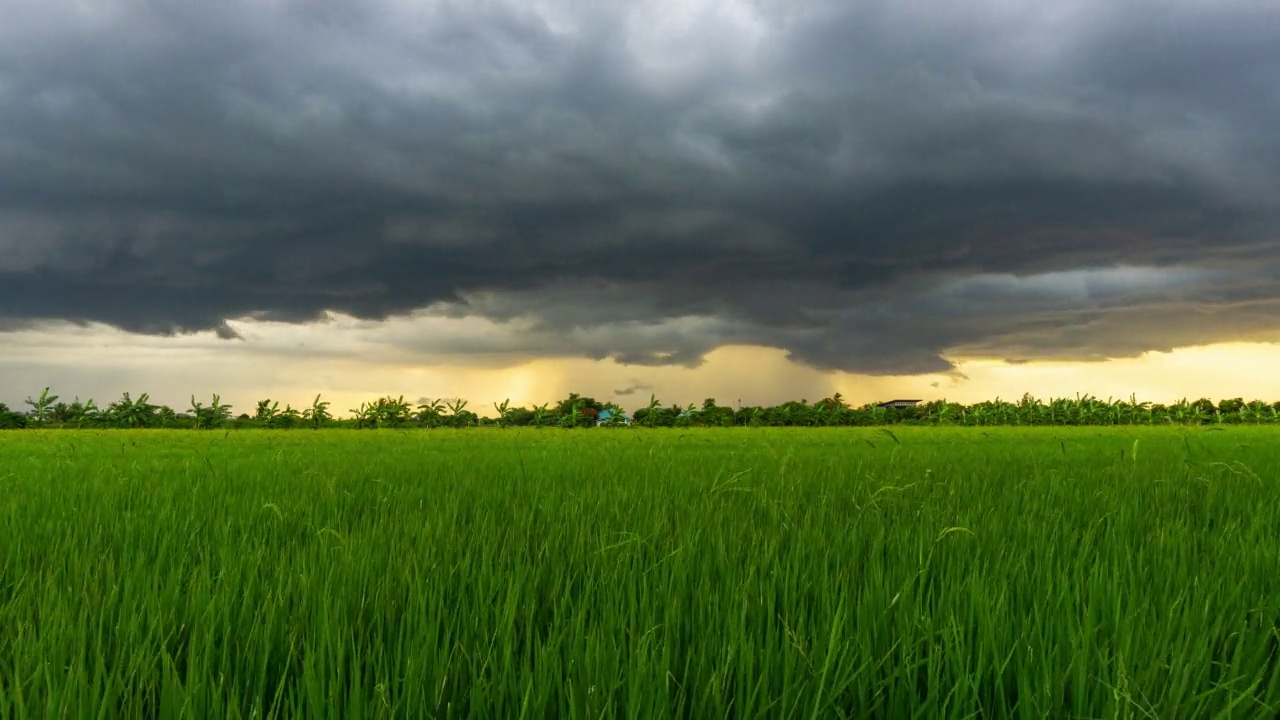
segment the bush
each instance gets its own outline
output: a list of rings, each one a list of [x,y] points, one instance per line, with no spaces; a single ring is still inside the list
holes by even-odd
[[[0,403],[0,429],[25,429],[28,425],[28,418],[22,413],[11,411],[5,403]]]

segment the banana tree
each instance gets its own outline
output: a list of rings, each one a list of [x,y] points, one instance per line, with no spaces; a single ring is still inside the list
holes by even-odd
[[[1048,404],[1048,419],[1050,425],[1078,425],[1080,421],[1079,414],[1079,405],[1066,398],[1051,398]]]
[[[135,400],[131,400],[129,392],[125,392],[120,400],[110,404],[106,410],[111,423],[121,427],[132,428],[140,428],[149,427],[157,423],[158,419],[155,414],[159,407],[149,403],[149,394],[143,393]]]
[[[883,406],[877,405],[871,405],[868,408],[872,424],[884,424],[887,418],[889,410]]]
[[[1017,405],[1017,415],[1019,420],[1019,424],[1036,425],[1041,424],[1045,409],[1045,405],[1041,401],[1033,397],[1029,392],[1024,394]]]
[[[993,405],[993,414],[997,423],[1005,425],[1012,425],[1021,424],[1021,418],[1016,405],[1010,402],[1001,400],[998,396]]]
[[[651,393],[651,397],[645,409],[646,412],[644,424],[651,428],[655,427],[657,419],[657,412],[660,406],[660,401],[657,399],[655,394]]]
[[[311,407],[304,409],[301,415],[302,419],[313,429],[317,429],[327,422],[331,421],[333,418],[328,409],[331,403],[327,401],[321,401],[321,396],[319,393],[314,400]]]
[[[272,421],[279,417],[281,412],[278,406],[278,401],[274,402],[268,399],[258,401],[256,411],[253,420],[270,425]]]
[[[544,426],[549,418],[549,414],[548,409],[549,403],[545,403],[541,405],[535,405],[533,409],[533,416],[531,421],[535,428],[540,429]]]
[[[269,428],[290,428],[305,418],[303,413],[287,404],[285,409],[281,410],[276,402],[267,399],[258,402],[256,411],[253,419]]]
[[[72,422],[75,426],[80,428],[97,425],[104,422],[103,411],[97,407],[94,400],[90,398],[81,405],[78,412],[73,414]]]
[[[219,394],[212,394],[211,404],[209,409],[210,427],[220,427],[226,420],[230,418],[232,413],[230,405],[221,403]]]
[[[290,404],[286,404],[286,408],[280,412],[279,416],[275,419],[275,426],[278,427],[292,428],[302,421],[302,412],[297,409],[293,408]]]
[[[695,404],[691,403],[685,407],[673,406],[677,411],[674,425],[677,427],[690,427],[694,425],[698,418],[699,410]]]
[[[1174,403],[1168,407],[1166,419],[1171,423],[1184,424],[1190,422],[1194,415],[1195,410],[1189,401],[1184,397]]]
[[[1239,411],[1242,422],[1250,422],[1254,424],[1261,424],[1267,416],[1268,412],[1271,408],[1265,403],[1259,400],[1254,400],[1241,407]]]
[[[1077,394],[1078,415],[1080,424],[1087,425],[1104,424],[1106,415],[1106,411],[1107,405],[1091,395],[1086,395],[1082,398]]]
[[[32,408],[31,414],[38,424],[44,424],[50,415],[51,409],[60,398],[55,395],[50,395],[50,387],[45,387],[39,397],[33,400],[30,396],[24,402]]]
[[[194,399],[194,395],[191,396],[191,408],[192,414],[195,419],[195,425],[197,429],[210,429],[220,427],[231,415],[231,406],[221,403],[219,395],[215,393],[212,397],[211,406],[205,407]]]
[[[366,402],[362,402],[358,408],[348,410],[352,413],[355,422],[355,426],[358,430],[362,428],[377,429],[379,422],[379,416],[376,406]]]
[[[1129,405],[1134,423],[1152,425],[1153,417],[1153,404],[1148,401],[1144,401],[1140,402],[1136,400],[1136,394],[1131,394]]]
[[[377,415],[379,425],[391,427],[401,427],[411,419],[411,408],[402,395],[394,399],[388,395],[377,400],[373,405],[374,411]]]
[[[836,392],[831,397],[824,400],[823,402],[828,405],[830,410],[836,410],[847,409],[849,405],[844,399],[842,393]]]
[[[194,425],[196,429],[201,429],[205,428],[208,421],[207,410],[202,403],[195,400],[194,395],[191,396],[190,414],[194,421]],[[92,404],[92,400],[87,404]]]
[[[416,420],[421,424],[430,427],[437,427],[441,425],[443,421],[443,413],[446,406],[442,400],[439,399],[417,406]]]
[[[498,414],[498,423],[499,427],[505,429],[510,425],[510,398],[504,400],[501,404],[494,402],[493,404]]]
[[[577,427],[581,416],[581,412],[583,403],[580,401],[575,401],[571,406],[567,415],[561,418],[559,422],[563,429],[572,429]]]
[[[937,412],[937,421],[941,424],[950,424],[956,421],[959,407],[963,407],[949,402],[944,398]]]
[[[452,427],[459,428],[474,424],[478,421],[478,417],[473,413],[465,409],[468,404],[467,400],[459,398],[445,404],[450,413],[448,417],[449,423]]]

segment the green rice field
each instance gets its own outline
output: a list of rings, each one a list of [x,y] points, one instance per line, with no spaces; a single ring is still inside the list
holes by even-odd
[[[1280,704],[1280,428],[1238,427],[780,429],[316,431],[34,431],[0,433],[0,718],[1276,718]]]

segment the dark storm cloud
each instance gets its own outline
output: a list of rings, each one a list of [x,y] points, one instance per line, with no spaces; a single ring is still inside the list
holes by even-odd
[[[630,396],[642,391],[653,391],[655,387],[638,379],[633,379],[626,387],[614,389],[613,394],[620,397]]]
[[[880,373],[947,371],[942,353],[955,347],[1017,359],[1103,357],[1216,340],[1280,338],[1270,303],[1280,299],[1280,88],[1280,9],[1262,2],[1173,2],[1159,8],[1084,1],[1048,3],[1034,13],[997,1],[947,10],[925,3],[680,1],[585,11],[570,2],[250,2],[207,4],[121,0],[58,10],[0,0],[7,21],[0,28],[0,331],[40,319],[99,321],[146,334],[212,329],[232,339],[231,317],[310,323],[331,310],[377,319],[417,310],[507,323],[505,338],[407,338],[404,344],[432,353],[571,354],[645,364],[696,364],[713,348],[732,342],[775,346],[812,366]]]

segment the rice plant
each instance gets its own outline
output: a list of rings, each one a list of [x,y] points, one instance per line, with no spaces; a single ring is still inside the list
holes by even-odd
[[[38,430],[0,435],[0,717],[951,718],[1260,718],[1280,713],[1280,446],[1273,428],[899,428],[641,431],[618,433],[459,430],[200,433]]]

